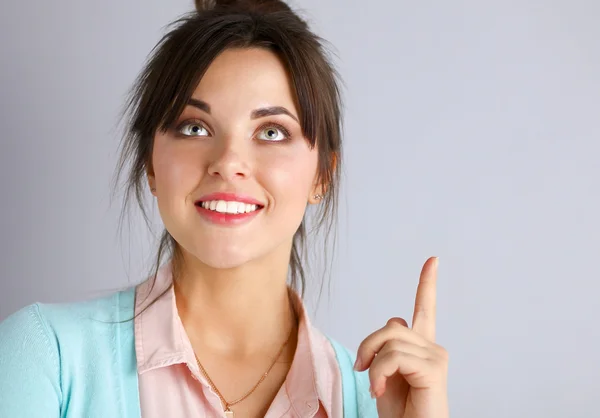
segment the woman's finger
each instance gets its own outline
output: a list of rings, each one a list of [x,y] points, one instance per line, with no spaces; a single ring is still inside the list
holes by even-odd
[[[427,348],[420,346],[401,340],[391,340],[386,343],[378,353],[376,357],[381,357],[385,356],[388,352],[399,351],[416,356],[422,358],[427,359],[432,357],[432,352]]]
[[[369,367],[375,356],[382,348],[387,341],[398,339],[417,345],[426,346],[430,343],[424,338],[406,326],[406,321],[401,318],[391,318],[384,327],[374,332],[364,339],[357,350],[357,357],[355,366],[355,370],[360,371],[367,369]]]
[[[436,308],[436,290],[438,257],[431,257],[426,262],[423,267],[420,278],[416,296],[413,317],[412,329],[419,334],[431,342],[435,342]]]
[[[378,355],[369,369],[369,377],[371,385],[371,391],[375,397],[381,396],[385,391],[387,379],[399,372],[403,376],[411,387],[418,388],[427,386],[423,377],[428,375],[432,366],[431,362],[427,359],[408,353],[394,350],[386,353],[380,356]]]

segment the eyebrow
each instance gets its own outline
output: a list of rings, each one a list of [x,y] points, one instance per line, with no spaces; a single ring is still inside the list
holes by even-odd
[[[292,114],[289,110],[282,106],[272,106],[268,107],[256,109],[251,112],[251,119],[256,119],[268,116],[282,115],[286,115],[290,117],[299,123],[298,118]],[[211,114],[210,105],[204,101],[198,99],[190,98],[188,102],[188,105],[195,107],[209,114]]]

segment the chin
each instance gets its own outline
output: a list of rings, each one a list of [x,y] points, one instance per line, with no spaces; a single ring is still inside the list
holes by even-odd
[[[242,266],[247,263],[247,259],[220,258],[214,258],[198,257],[199,260],[204,264],[214,269],[221,269],[226,270],[238,268]]]
[[[248,248],[243,249],[238,247],[234,248],[220,248],[212,246],[214,247],[208,248],[200,249],[192,254],[202,263],[212,268],[219,269],[231,269],[239,267],[257,258],[258,254],[249,253]]]

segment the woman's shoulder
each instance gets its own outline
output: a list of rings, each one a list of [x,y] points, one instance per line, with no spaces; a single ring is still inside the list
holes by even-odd
[[[135,398],[136,384],[133,315],[134,292],[130,289],[84,301],[65,303],[36,303],[23,307],[0,323],[0,410],[9,412],[8,416],[41,416],[45,414],[57,415],[67,401],[73,416],[91,416],[90,411],[114,410],[123,391]],[[33,404],[29,398],[33,395],[36,400]],[[109,412],[103,416],[117,416]]]
[[[91,299],[82,301],[62,303],[33,303],[22,308],[10,315],[0,323],[0,341],[19,341],[42,342],[50,346],[57,342],[65,343],[71,340],[74,342],[79,339],[83,339],[108,326],[130,319],[133,315],[133,306],[134,300],[133,289],[126,289]]]
[[[132,317],[134,301],[134,288],[123,289],[125,290],[114,291],[102,296],[80,301],[65,303],[37,303],[32,305],[37,307],[42,315],[50,322],[57,325],[66,325],[75,326],[83,324],[89,326],[90,322],[105,323],[112,323],[125,320]]]

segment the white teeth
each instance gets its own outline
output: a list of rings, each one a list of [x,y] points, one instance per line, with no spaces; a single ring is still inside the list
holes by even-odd
[[[238,208],[240,204],[237,202],[227,202],[226,207],[226,212],[232,214],[237,214],[238,212]]]
[[[221,200],[217,201],[205,201],[200,204],[203,208],[215,211],[222,213],[237,214],[247,213],[255,211],[257,209],[257,205],[233,201],[226,201]]]
[[[223,201],[218,201],[217,205],[216,206],[216,210],[217,212],[226,213],[227,211],[227,202]]]

